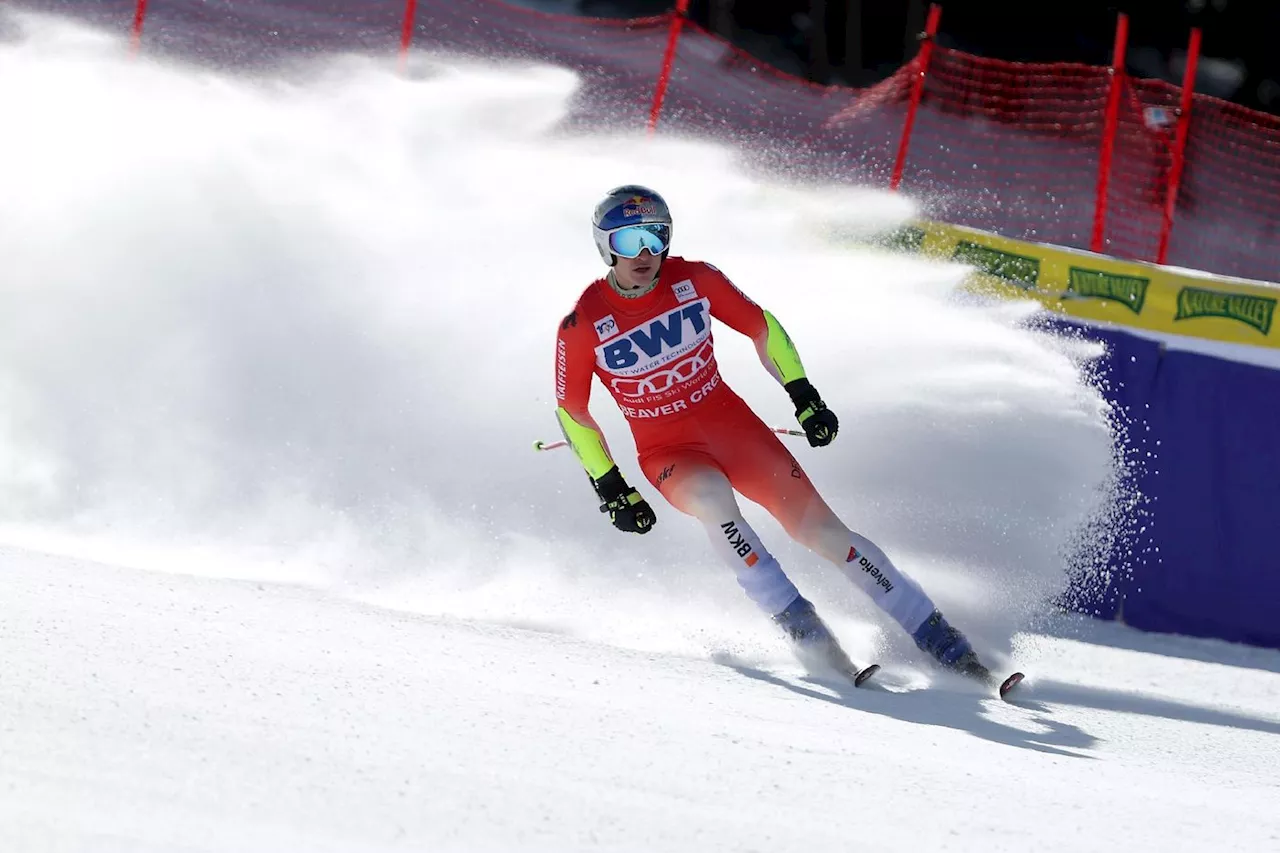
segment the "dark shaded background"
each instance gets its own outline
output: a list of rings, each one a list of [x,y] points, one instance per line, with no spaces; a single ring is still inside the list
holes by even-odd
[[[1128,3],[1079,0],[1049,4],[1017,0],[944,0],[939,43],[979,55],[1017,61],[1075,61],[1101,65],[1110,64],[1118,11],[1130,15],[1130,37],[1126,66],[1130,74],[1181,83],[1190,27],[1202,28],[1203,42],[1196,91],[1280,115],[1280,3],[1273,0],[1132,0]],[[775,66],[819,82],[865,85],[886,77],[916,51],[915,34],[923,29],[928,0],[692,0],[689,17]],[[671,9],[675,0],[513,0],[520,5],[563,13],[608,16],[652,15]]]

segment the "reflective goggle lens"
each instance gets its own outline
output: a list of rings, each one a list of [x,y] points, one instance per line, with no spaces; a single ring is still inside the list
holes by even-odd
[[[642,225],[629,226],[610,233],[609,244],[612,251],[619,256],[627,258],[635,258],[646,248],[655,256],[665,251],[669,242],[670,232],[669,226],[662,224],[640,224]]]

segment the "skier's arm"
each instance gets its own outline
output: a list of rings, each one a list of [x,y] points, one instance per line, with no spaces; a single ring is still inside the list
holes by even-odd
[[[726,276],[707,264],[704,276],[709,287],[704,288],[711,298],[711,314],[733,329],[751,338],[763,365],[778,382],[785,386],[794,381],[806,378],[805,370],[796,347],[781,324],[771,312],[762,308],[746,296]]]
[[[796,380],[805,378],[805,371],[798,352],[789,336],[774,315],[767,310],[761,309],[766,326],[765,335],[752,337],[762,362],[783,386]]]
[[[613,468],[615,464],[599,427],[588,409],[591,388],[593,353],[579,335],[576,312],[563,319],[557,339],[556,360],[556,415],[565,438],[592,480],[597,480]]]
[[[653,510],[638,492],[627,483],[610,454],[602,432],[588,409],[593,372],[594,352],[589,338],[584,341],[578,327],[576,313],[571,313],[562,321],[557,340],[556,371],[556,415],[566,440],[584,467],[593,488],[601,501],[601,511],[609,513],[611,523],[621,531],[643,534],[652,529],[657,520]]]
[[[829,444],[838,430],[838,419],[827,407],[807,377],[798,352],[789,336],[774,315],[752,301],[715,268],[706,265],[704,278],[708,284],[704,289],[711,297],[711,314],[736,330],[752,338],[759,356],[765,367],[784,388],[794,404],[797,420],[804,429],[811,447]]]

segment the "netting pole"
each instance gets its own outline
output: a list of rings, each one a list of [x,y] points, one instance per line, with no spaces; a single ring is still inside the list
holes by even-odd
[[[412,39],[416,14],[416,0],[406,0],[405,10],[402,25],[400,50],[399,55],[399,69],[401,74],[405,73],[407,68],[408,55]]]
[[[141,42],[141,38],[147,10],[147,0],[137,0],[133,25],[131,32],[130,55],[135,57],[140,48]]]
[[[1090,250],[1098,253],[1102,252],[1104,245],[1107,197],[1115,140],[1117,133],[1121,90],[1125,73],[1125,60],[1128,32],[1128,16],[1124,13],[1119,13],[1118,17],[1112,65],[1109,69],[1110,81],[1104,126],[1095,205],[1094,224]]]
[[[648,131],[650,135],[654,134],[669,82],[678,41],[687,13],[690,0],[677,0],[673,14],[659,78],[656,86],[648,123]]]
[[[1185,150],[1189,129],[1201,36],[1200,28],[1192,28],[1187,54],[1179,116],[1168,181],[1163,219],[1157,259],[1158,263],[1165,264],[1185,158]]]
[[[922,95],[931,55],[940,20],[941,6],[931,3],[927,19],[924,41],[916,58],[909,105],[890,183],[890,190],[897,190],[903,176],[908,148],[916,114]]]

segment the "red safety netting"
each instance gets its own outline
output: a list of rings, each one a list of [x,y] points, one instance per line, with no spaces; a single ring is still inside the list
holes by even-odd
[[[922,201],[926,215],[1019,238],[1090,249],[1099,205],[1098,189],[1111,76],[1106,68],[1068,63],[1012,63],[936,47],[931,55],[899,187]],[[553,62],[577,70],[583,80],[568,125],[643,129],[648,120],[674,15],[634,20],[582,18],[541,13],[498,0],[148,0],[144,47],[220,63],[253,64],[336,49],[393,55],[401,49],[407,10],[414,9],[410,34],[414,49]],[[862,89],[819,86],[776,70],[691,23],[685,24],[675,53],[658,129],[729,141],[746,154],[751,165],[797,179],[889,186],[921,58],[878,85]],[[1280,280],[1280,119],[1196,95],[1166,261],[1211,272]],[[1135,259],[1157,260],[1168,193],[1181,89],[1164,82],[1121,77],[1105,209],[1102,252]],[[86,15],[86,5],[129,27],[137,0],[99,0],[98,5],[62,0],[21,0],[26,5]]]
[[[1180,94],[1179,88],[1163,81],[1121,79],[1112,169],[1107,200],[1103,252],[1131,259],[1154,260],[1157,256],[1165,202],[1167,195]]]
[[[492,0],[473,0],[453,3],[448,0],[419,0],[414,46],[422,49],[462,52],[487,58],[552,62],[578,71],[582,82],[569,125],[584,124],[599,128],[607,126],[637,130],[645,127],[657,80],[660,76],[671,16],[636,19],[596,19],[539,13]]]
[[[768,66],[723,39],[693,25],[687,25],[680,40],[661,117],[662,128],[686,133],[701,134],[734,144],[761,167],[795,180],[875,184],[887,184],[906,111],[906,87],[904,78],[896,77],[865,89],[817,85]]]
[[[932,55],[905,163],[902,190],[924,196],[933,215],[952,222],[995,231],[1018,238],[1076,246],[1088,246],[1091,235],[1109,81],[1105,69],[1077,64],[1021,64],[981,58],[953,50],[936,49]]]
[[[1196,95],[1192,106],[1185,162],[1167,258],[1169,264],[1233,275],[1275,281],[1280,278],[1280,119],[1213,98]]]

